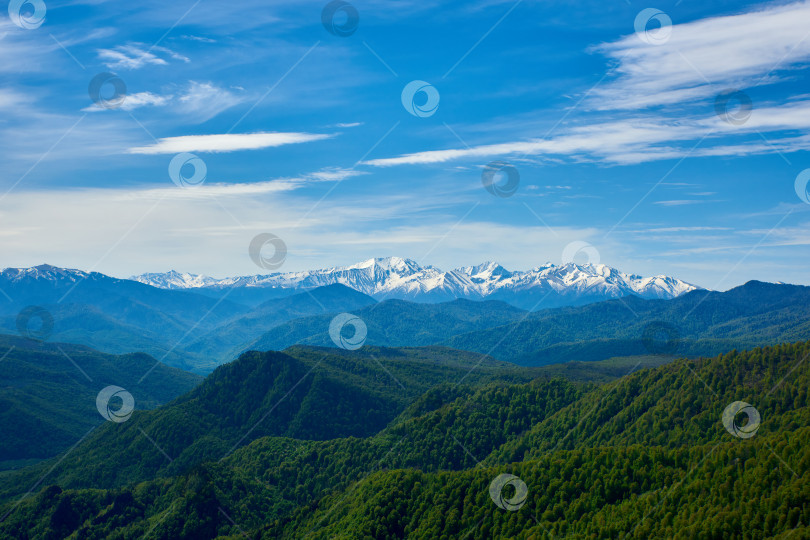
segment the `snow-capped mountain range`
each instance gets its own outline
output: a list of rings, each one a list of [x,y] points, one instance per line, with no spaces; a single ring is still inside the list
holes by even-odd
[[[699,287],[668,276],[643,277],[624,273],[605,265],[546,264],[527,271],[510,271],[495,262],[491,262],[445,271],[432,266],[421,266],[413,260],[396,257],[370,259],[350,266],[307,271],[215,279],[207,276],[176,272],[143,274],[130,279],[163,289],[198,289],[211,291],[233,288],[258,288],[292,292],[339,283],[378,299],[400,299],[433,302],[458,298],[477,299],[500,299],[526,309],[567,305],[577,305],[607,299],[635,295],[645,298],[670,299]]]

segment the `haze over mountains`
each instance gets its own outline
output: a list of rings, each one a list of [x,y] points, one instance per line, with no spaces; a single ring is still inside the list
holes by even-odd
[[[529,310],[566,305],[580,305],[596,301],[632,295],[648,298],[673,298],[698,287],[675,278],[666,276],[644,277],[628,274],[602,264],[592,265],[564,264],[560,266],[548,263],[527,271],[511,271],[494,262],[445,271],[433,266],[421,266],[413,260],[396,257],[370,259],[350,266],[307,271],[217,279],[201,275],[175,272],[142,274],[131,279],[160,288],[195,290],[207,294],[235,289],[256,289],[256,297],[310,289],[321,286],[339,283],[378,299],[403,299],[421,302],[440,302],[459,298],[502,300],[515,306]]]
[[[605,266],[565,265],[527,273],[512,273],[493,263],[446,273],[401,259],[376,259],[352,268],[254,277],[199,288],[200,278],[151,280],[168,288],[92,273],[45,266],[0,271],[0,329],[15,334],[19,325],[19,313],[29,305],[42,306],[53,318],[53,330],[48,340],[83,345],[111,354],[143,352],[166,364],[204,375],[247,350],[281,350],[296,344],[335,346],[329,332],[330,321],[339,313],[351,312],[361,318],[369,330],[364,344],[390,347],[439,345],[491,355],[498,359],[526,365],[538,365],[575,360],[589,361],[647,353],[641,337],[650,321],[664,321],[678,332],[681,355],[713,354],[728,349],[773,344],[806,336],[810,291],[808,287],[753,282],[726,292],[705,291],[671,278],[638,279]],[[556,301],[579,304],[531,312],[514,304],[537,304],[536,299],[553,295]],[[460,284],[463,276],[466,289],[454,289],[454,294],[475,289],[478,296],[435,302],[450,291],[448,283]],[[339,283],[315,285],[339,279],[373,294]],[[411,300],[395,298],[406,290],[414,291]],[[271,298],[260,300],[267,291]]]
[[[717,354],[723,351],[794,341],[810,335],[810,287],[753,281],[725,292],[695,290],[671,300],[648,300],[630,297],[585,305],[526,312],[502,302],[458,300],[436,304],[420,304],[397,300],[389,300],[354,310],[368,328],[366,344],[381,346],[410,346],[441,345],[474,352],[522,365],[543,365],[573,361],[595,361],[620,356],[655,354],[696,356]],[[298,318],[275,326],[246,348],[254,350],[280,350],[295,344],[332,346],[328,330],[331,314]]]

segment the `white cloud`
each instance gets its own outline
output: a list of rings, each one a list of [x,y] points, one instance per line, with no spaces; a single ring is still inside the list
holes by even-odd
[[[381,167],[403,165],[443,163],[461,159],[486,159],[498,156],[559,155],[618,164],[632,164],[688,156],[732,156],[779,152],[793,152],[810,148],[810,135],[774,138],[765,141],[757,134],[789,130],[810,131],[810,100],[792,102],[785,105],[754,109],[749,119],[741,126],[729,124],[715,116],[669,119],[648,115],[575,127],[555,138],[517,141],[455,149],[426,151],[367,161],[366,165]],[[720,136],[756,135],[756,141],[691,149],[692,145],[686,143],[704,139],[705,147]]]
[[[187,63],[189,59],[166,48],[154,46],[150,48],[145,49],[143,44],[134,43],[118,46],[112,49],[97,49],[98,58],[110,69],[139,69],[149,65],[157,65],[161,66],[169,64],[166,60],[156,55],[153,51],[160,52],[173,59],[183,61]]]
[[[190,35],[182,35],[181,39],[211,44],[218,42],[214,39],[202,36]]]
[[[353,169],[333,168],[329,168],[309,174],[307,178],[311,180],[328,182],[331,181],[341,181],[348,178],[356,176],[369,174],[363,171],[357,171]]]
[[[124,110],[131,110],[145,106],[165,106],[170,100],[172,96],[162,96],[147,92],[142,92],[128,95],[121,107]]]
[[[190,188],[160,187],[122,191],[116,200],[121,201],[125,200],[144,199],[158,200],[169,199],[194,199],[235,198],[271,194],[279,194],[296,190],[312,182],[338,182],[353,177],[363,175],[367,173],[350,169],[329,169],[310,173],[296,177],[279,178],[262,182],[244,183],[206,183]]]
[[[128,94],[120,107],[121,110],[129,111],[146,106],[164,106],[170,102],[173,96],[163,96],[147,92],[139,92],[141,93]],[[83,112],[102,112],[108,109],[95,104],[82,109]]]
[[[130,148],[128,153],[135,154],[174,154],[184,152],[214,153],[247,150],[255,150],[272,147],[316,141],[331,138],[333,135],[293,132],[260,132],[247,134],[227,134],[193,135],[163,138],[154,144],[146,146]]]
[[[651,232],[656,232],[665,233],[669,232],[673,233],[684,232],[711,231],[729,231],[733,229],[726,227],[694,226],[679,226],[677,227],[666,227],[650,228],[631,232],[640,232],[644,233]]]
[[[619,63],[615,71],[619,78],[594,89],[587,102],[590,106],[600,110],[635,109],[681,103],[714,96],[729,87],[742,88],[779,80],[770,73],[806,65],[810,58],[810,42],[807,22],[810,18],[810,3],[802,1],[783,5],[771,5],[742,14],[709,18],[672,26],[671,39],[660,45],[646,44],[634,33],[612,43],[593,48]]]
[[[183,199],[212,200],[219,197],[234,198],[271,194],[276,194],[295,190],[304,183],[304,179],[275,179],[269,181],[249,183],[237,183],[233,184],[219,183],[209,183],[191,188],[159,187],[148,189],[123,191],[113,200],[124,201],[139,199],[161,200],[168,199]]]
[[[242,102],[245,98],[235,94],[229,90],[218,87],[210,82],[204,82],[190,81],[189,86],[184,94],[180,95],[177,101],[177,108],[180,112],[195,117],[199,123],[209,120],[224,111]]]
[[[196,81],[189,81],[188,86],[182,91],[176,94],[168,94],[162,95],[147,91],[127,95],[120,109],[129,111],[148,106],[154,106],[159,107],[170,106],[172,111],[186,116],[188,120],[197,123],[202,123],[213,118],[226,110],[243,102],[247,98],[236,94],[227,89],[221,88],[210,82],[201,83]],[[84,112],[92,112],[105,111],[106,109],[94,104],[83,109]]]
[[[691,156],[734,156],[806,150],[810,147],[810,102],[802,97],[780,104],[756,104],[748,121],[739,126],[728,124],[715,115],[698,116],[673,107],[703,100],[701,111],[713,109],[705,98],[712,98],[731,87],[743,88],[781,80],[783,76],[770,74],[810,63],[810,2],[794,2],[786,5],[772,5],[743,14],[709,18],[673,26],[670,39],[662,45],[645,44],[636,34],[593,48],[616,63],[615,74],[591,91],[584,103],[586,108],[612,112],[606,117],[588,118],[589,123],[569,128],[553,138],[520,140],[462,148],[426,151],[367,161],[367,165],[383,167],[396,165],[433,164],[465,159],[488,159],[498,156],[510,156],[514,159],[529,156],[564,156],[577,161],[601,161],[613,164],[632,164]],[[799,131],[798,135],[772,135],[765,141],[760,135],[786,130]],[[720,137],[748,134],[751,140],[717,141]],[[659,112],[618,113],[627,110],[638,111],[661,105],[668,106]]]
[[[698,204],[705,203],[708,201],[702,200],[687,200],[683,199],[681,200],[667,200],[655,201],[653,204],[664,206],[680,206]]]

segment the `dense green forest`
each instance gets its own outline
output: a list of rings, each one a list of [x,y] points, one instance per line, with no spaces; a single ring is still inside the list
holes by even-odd
[[[697,359],[683,359],[655,368],[631,365],[624,376],[611,382],[585,382],[559,377],[558,373],[512,370],[509,380],[492,378],[503,366],[488,364],[478,379],[456,383],[477,357],[456,357],[442,349],[385,350],[368,348],[328,355],[329,361],[316,364],[320,349],[297,348],[282,359],[275,353],[247,355],[220,369],[195,390],[156,411],[136,413],[129,422],[98,431],[99,439],[79,446],[31,496],[21,500],[10,486],[24,477],[4,475],[3,536],[18,538],[218,538],[546,538],[804,538],[810,517],[810,486],[802,479],[810,464],[809,343],[803,342]],[[238,423],[275,405],[251,392],[264,383],[273,395],[303,369],[312,368],[311,381],[299,397],[289,393],[290,409],[267,416],[269,428],[255,429],[249,443],[230,445],[213,440],[224,431],[208,416],[194,418],[189,402]],[[527,497],[512,511],[499,508],[489,492],[494,479],[507,472],[526,485]],[[753,438],[740,438],[729,430],[745,424],[745,415],[731,418],[735,424],[723,425],[724,410],[737,400],[751,404],[762,418]],[[203,424],[217,429],[199,432],[204,444],[190,443],[203,459],[174,465],[184,450],[173,443]],[[362,409],[340,408],[343,391],[367,405]],[[132,439],[139,426],[169,454],[164,457],[149,441]],[[374,416],[374,405],[387,399],[388,415]],[[201,451],[208,444],[222,450],[218,457]],[[323,384],[315,385],[313,374],[324,368]],[[502,495],[508,500],[517,492],[509,484]],[[330,437],[312,437],[317,428],[326,429]],[[350,388],[332,386],[339,378]],[[105,449],[92,454],[86,445]],[[621,359],[611,369],[629,364]]]
[[[292,437],[299,439],[327,439],[349,436],[363,437],[372,435],[383,428],[420,395],[434,385],[453,383],[463,378],[469,386],[499,381],[505,383],[526,382],[537,376],[536,370],[497,362],[477,354],[440,348],[410,349],[383,349],[370,347],[356,352],[333,349],[292,348],[284,353],[247,353],[237,361],[220,367],[198,386],[165,407],[152,411],[137,411],[124,423],[103,422],[95,408],[95,394],[86,401],[93,410],[96,428],[88,436],[86,441],[72,452],[70,460],[52,459],[24,469],[0,484],[0,496],[17,496],[53,467],[49,476],[63,486],[108,488],[130,482],[177,474],[205,461],[219,459],[232,449],[264,436]],[[109,460],[110,456],[129,456],[125,461]]]
[[[12,468],[31,460],[52,457],[67,449],[89,430],[105,422],[96,407],[96,396],[102,388],[113,384],[129,388],[134,396],[136,410],[153,409],[194,388],[203,378],[157,362],[146,354],[108,355],[83,346],[60,343],[46,343],[14,336],[0,335],[0,430],[2,437],[0,448],[0,469]],[[138,380],[151,369],[149,376],[139,385]]]

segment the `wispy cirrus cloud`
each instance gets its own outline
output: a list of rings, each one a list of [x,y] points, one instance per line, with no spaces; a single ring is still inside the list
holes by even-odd
[[[119,108],[125,111],[131,111],[142,107],[151,106],[161,107],[166,105],[172,100],[173,96],[164,96],[148,92],[137,92],[139,93],[128,94]],[[93,104],[82,109],[82,112],[100,112],[108,110],[97,104]]]
[[[670,207],[671,206],[681,206],[699,204],[705,203],[710,201],[703,200],[683,199],[678,200],[667,200],[655,201],[653,204]]]
[[[594,89],[586,102],[590,107],[601,110],[636,109],[681,103],[713,97],[727,87],[744,88],[781,80],[774,72],[806,66],[810,60],[810,37],[807,22],[810,18],[810,3],[803,1],[780,5],[770,5],[741,14],[708,18],[673,26],[670,38],[664,43],[655,46],[644,42],[634,33],[617,41],[594,47],[594,51],[602,53],[617,63],[615,79]]]
[[[156,200],[171,199],[209,199],[221,197],[237,199],[244,197],[291,192],[313,183],[322,182],[339,182],[353,177],[365,175],[369,173],[352,169],[342,169],[330,168],[292,177],[275,178],[271,180],[256,182],[218,183],[204,183],[191,189],[177,188],[173,186],[168,186],[135,190],[122,190],[115,200],[146,199]]]
[[[210,82],[204,82],[190,81],[189,86],[185,92],[177,98],[177,107],[180,112],[196,118],[199,123],[206,121],[243,102],[246,96],[237,94],[229,89],[221,88]]]
[[[158,46],[147,47],[143,44],[137,43],[128,43],[128,44],[115,47],[111,49],[97,49],[98,58],[110,69],[124,69],[133,70],[142,68],[151,65],[163,66],[168,64],[167,60],[155,53],[163,53],[163,56],[188,63],[189,59],[167,48]]]
[[[163,138],[152,145],[130,148],[127,153],[134,154],[174,154],[184,152],[217,153],[259,149],[324,140],[334,136],[330,134],[322,134],[298,132],[259,132],[244,134],[227,134],[193,135]]]
[[[632,231],[630,232],[639,232],[646,233],[650,232],[669,233],[694,232],[711,231],[728,231],[733,230],[729,227],[694,226],[679,226],[675,227],[656,227],[648,228],[644,230]]]
[[[649,115],[637,116],[622,120],[594,123],[569,129],[561,135],[547,139],[536,139],[443,150],[433,150],[365,161],[365,165],[379,167],[442,163],[463,159],[481,159],[500,156],[545,156],[556,155],[574,157],[580,160],[600,161],[624,165],[689,156],[733,156],[780,152],[784,153],[810,149],[810,135],[775,137],[765,141],[757,135],[756,142],[744,142],[694,148],[687,143],[704,139],[709,143],[721,137],[792,131],[810,132],[810,99],[756,109],[744,125],[732,125],[715,116],[689,117],[670,119]]]
[[[158,94],[147,91],[128,94],[120,107],[122,110],[129,111],[144,107],[171,107],[172,112],[184,115],[191,121],[195,123],[202,123],[215,117],[227,110],[244,102],[247,97],[243,94],[237,93],[229,89],[220,87],[211,82],[205,82],[189,81],[188,86],[177,94]],[[94,104],[82,109],[83,112],[102,112],[108,110],[103,107]]]
[[[810,2],[801,1],[782,5],[771,5],[741,14],[708,18],[672,26],[670,40],[660,45],[647,44],[635,34],[591,48],[616,64],[613,76],[592,89],[582,103],[583,111],[589,113],[584,123],[546,139],[527,139],[457,148],[416,152],[366,161],[366,165],[378,167],[444,163],[457,160],[501,157],[561,156],[578,161],[591,161],[625,165],[690,156],[738,156],[810,150],[810,102],[800,96],[755,107],[751,117],[742,125],[733,125],[702,111],[713,110],[711,100],[730,87],[744,88],[783,80],[781,72],[807,65],[810,61],[810,34],[806,22],[810,17]],[[720,138],[756,134],[748,140],[733,139],[719,143]],[[763,134],[773,134],[765,140]]]

